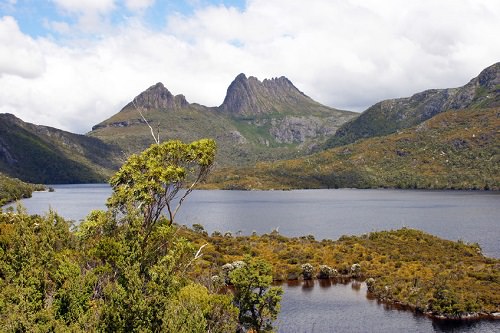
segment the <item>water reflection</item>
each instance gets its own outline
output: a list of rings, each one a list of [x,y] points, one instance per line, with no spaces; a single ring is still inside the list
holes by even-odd
[[[367,294],[366,283],[347,279],[329,280],[286,281],[281,284],[285,292],[281,305],[281,312],[276,324],[279,333],[308,332],[498,332],[500,328],[500,322],[484,320],[467,322],[434,320],[408,310],[403,307],[381,303]]]

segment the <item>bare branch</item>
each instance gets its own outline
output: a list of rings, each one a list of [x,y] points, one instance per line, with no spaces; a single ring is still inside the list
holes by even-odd
[[[158,137],[155,136],[154,131],[152,127],[144,116],[141,110],[143,108],[139,107],[136,103],[136,102],[135,98],[132,102],[132,103],[137,111],[138,111],[142,118],[150,129],[151,133],[152,136],[156,144],[160,145],[159,134],[159,125],[158,128]]]
[[[171,215],[172,219],[172,221],[175,217],[183,202],[188,195],[193,191],[195,186],[199,183],[203,181],[208,175],[209,172],[211,168],[210,167],[204,168],[202,167],[195,181],[193,182],[180,199],[175,209]]]
[[[206,243],[200,247],[196,253],[194,259],[192,260],[197,260],[199,258],[203,255],[201,252],[204,247],[208,245],[208,243]]]
[[[206,243],[200,247],[196,253],[193,259],[190,260],[185,266],[183,272],[185,272],[190,265],[196,260],[202,257],[203,254],[201,252],[204,247],[208,245],[208,243]]]

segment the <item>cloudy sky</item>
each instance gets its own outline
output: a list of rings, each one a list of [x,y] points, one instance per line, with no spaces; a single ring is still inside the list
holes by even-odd
[[[286,75],[301,91],[318,101],[332,107],[360,111],[383,99],[407,96],[429,88],[460,87],[486,67],[500,60],[500,1],[496,0],[170,0],[0,0],[0,113],[12,113],[28,122],[52,126],[78,133],[86,133],[96,124],[112,115],[142,91],[157,82],[162,82],[174,94],[184,94],[189,101],[211,106],[220,105],[231,81],[241,72],[262,79]]]

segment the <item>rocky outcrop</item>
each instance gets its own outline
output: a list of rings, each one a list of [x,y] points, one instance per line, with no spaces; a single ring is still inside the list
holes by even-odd
[[[123,109],[134,107],[134,102],[136,107],[142,107],[146,109],[178,109],[183,108],[189,105],[184,95],[178,95],[174,96],[161,82],[159,82],[140,94],[131,102]]]
[[[311,142],[313,146],[319,142],[324,142],[325,138],[334,134],[337,128],[342,124],[358,115],[352,112],[338,110],[323,105],[313,100],[295,87],[291,81],[284,76],[260,81],[252,76],[248,77],[244,74],[239,74],[229,86],[224,102],[216,109],[222,114],[257,129],[257,136],[252,140],[258,144],[266,146],[288,144],[296,144],[301,145],[307,142]]]
[[[354,142],[359,139],[390,134],[400,129],[408,128],[419,124],[444,111],[481,107],[500,107],[500,62],[483,70],[478,76],[462,87],[456,88],[427,90],[406,98],[391,99],[379,102],[366,110],[357,118],[343,125],[327,143],[328,147],[338,146]]]
[[[286,116],[281,119],[274,118],[270,120],[271,127],[269,131],[271,135],[277,143],[283,143],[287,144],[296,143],[300,144],[305,142],[310,139],[332,135],[339,126],[336,122],[337,118],[332,117],[330,118],[308,117]]]

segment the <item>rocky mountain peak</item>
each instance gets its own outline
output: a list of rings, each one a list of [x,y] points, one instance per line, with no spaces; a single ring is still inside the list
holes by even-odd
[[[184,96],[185,95],[180,95],[174,96],[160,81],[134,98],[134,102],[138,107],[142,107],[148,109],[174,109],[186,107],[189,104]],[[133,101],[124,108],[133,107]]]
[[[499,85],[500,85],[500,62],[498,62],[488,67],[481,72],[477,78],[479,85],[488,89],[490,89],[494,88]]]
[[[247,78],[246,74],[240,73],[233,81],[228,88],[226,96],[222,104],[218,109],[236,115],[244,115],[269,113],[277,110],[273,107],[278,104],[287,104],[291,106],[306,101],[309,103],[313,101],[294,86],[292,82],[283,76],[278,78],[266,79],[262,82],[255,77],[251,76]]]
[[[2,121],[16,123],[22,123],[22,120],[17,117],[13,114],[9,113],[2,113],[1,115],[0,113],[0,118]]]

